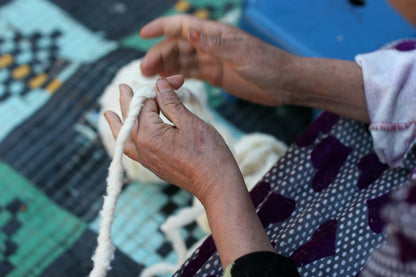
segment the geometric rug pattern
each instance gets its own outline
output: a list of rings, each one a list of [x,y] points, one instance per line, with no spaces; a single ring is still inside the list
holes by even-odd
[[[105,187],[105,180],[110,159],[104,149],[97,132],[98,99],[119,69],[127,63],[144,55],[146,50],[159,40],[142,40],[138,34],[139,29],[147,22],[159,16],[181,13],[193,14],[204,18],[219,19],[239,11],[241,7],[241,0],[151,0],[94,1],[32,0],[0,0],[0,231],[0,276],[86,276],[92,267],[91,257],[96,244],[98,225],[98,212],[101,208]],[[116,253],[109,276],[138,276],[143,268],[162,261],[176,262],[177,256],[159,227],[169,216],[192,203],[192,195],[169,184],[154,186],[138,183],[126,184],[118,202],[113,232]],[[241,101],[230,101],[223,92],[208,86],[211,108],[228,122],[229,126],[245,132],[255,131],[258,124],[230,116],[241,109]],[[306,126],[309,119],[302,113],[297,128],[287,131],[271,125],[261,131],[277,134],[290,134],[286,137],[276,136],[290,143]],[[196,224],[189,224],[181,234],[189,247],[205,235]],[[276,115],[280,112],[250,104],[244,106],[255,116]]]

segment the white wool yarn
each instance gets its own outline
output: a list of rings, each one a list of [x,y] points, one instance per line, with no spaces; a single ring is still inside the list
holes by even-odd
[[[286,144],[278,140],[273,136],[261,133],[246,134],[234,145],[235,157],[243,176],[248,189],[251,190],[256,184],[272,166],[287,150]]]
[[[234,146],[234,156],[241,171],[248,190],[251,190],[281,156],[286,152],[287,148],[286,144],[278,140],[274,137],[270,135],[261,133],[245,134]],[[210,230],[207,217],[205,213],[201,213],[196,219],[198,224],[206,233],[210,233]],[[193,206],[202,206],[202,205],[197,198],[194,198]]]
[[[262,177],[287,150],[287,146],[282,142],[270,135],[260,133],[246,134],[234,145],[235,157],[242,173],[246,184],[250,191]],[[156,276],[159,274],[175,272],[179,267],[196,249],[204,241],[205,237],[196,242],[190,249],[186,249],[185,243],[179,232],[180,228],[185,226],[196,220],[198,224],[207,234],[211,233],[209,226],[207,217],[205,213],[202,205],[198,199],[194,197],[194,199],[192,207],[186,207],[182,209],[175,215],[170,216],[161,227],[161,229],[172,244],[173,248],[179,257],[176,265],[169,264],[162,262],[147,268],[141,273],[140,277],[147,277]]]
[[[123,164],[122,160],[125,143],[128,138],[142,107],[145,100],[149,98],[154,98],[156,94],[154,86],[143,86],[135,91],[129,107],[128,114],[119,132],[115,145],[113,155],[113,159],[110,165],[107,180],[107,194],[104,198],[103,208],[100,212],[101,220],[97,241],[98,245],[93,257],[94,265],[93,269],[90,274],[90,277],[99,277],[106,276],[107,270],[111,269],[110,263],[114,256],[115,249],[111,237],[111,227],[113,222],[116,204],[123,185]],[[176,91],[181,101],[192,102],[192,96],[189,90],[181,89]],[[177,237],[170,237],[174,239]]]
[[[121,118],[121,112],[119,104],[119,84],[124,83],[129,85],[135,91],[144,86],[153,86],[157,80],[157,77],[150,78],[144,77],[140,70],[141,58],[131,62],[120,69],[111,82],[105,89],[99,101],[101,107],[98,119],[98,131],[104,146],[107,152],[112,157],[114,154],[115,142],[110,128],[104,116],[104,112],[108,110],[115,111]],[[233,138],[226,129],[216,124],[208,107],[204,82],[190,79],[186,79],[183,88],[178,90],[178,94],[186,107],[192,112],[208,123],[214,126],[222,135],[228,144],[233,144]],[[165,182],[161,180],[149,170],[127,156],[123,156],[123,166],[128,178],[135,181],[152,184]],[[162,114],[161,117],[165,122],[170,123]]]
[[[101,108],[98,120],[98,131],[104,146],[109,155],[113,158],[116,144],[109,126],[104,116],[104,112],[109,110],[116,112],[121,118],[121,111],[119,103],[119,84],[126,83],[135,91],[141,88],[141,87],[154,84],[156,80],[153,78],[147,78],[142,75],[140,69],[140,61],[134,61],[120,69],[112,81],[106,88],[99,101]],[[138,163],[123,154],[123,167],[128,177],[134,180],[141,179],[143,182],[148,183],[162,182],[161,180],[148,170]]]
[[[114,217],[116,204],[123,185],[123,171],[122,160],[125,143],[128,138],[143,104],[146,99],[155,97],[155,88],[144,86],[134,93],[131,103],[130,103],[128,115],[118,135],[113,155],[113,159],[110,165],[107,180],[107,194],[104,198],[104,201],[102,209],[100,213],[101,219],[98,237],[97,240],[98,245],[93,256],[94,265],[89,277],[101,277],[106,276],[107,270],[111,269],[111,261],[114,257],[115,248],[111,239],[111,229]]]
[[[105,148],[113,159],[109,169],[109,174],[107,180],[107,194],[104,198],[103,208],[100,214],[102,218],[100,225],[97,248],[93,258],[95,266],[89,276],[105,276],[114,255],[114,248],[111,238],[111,226],[113,221],[116,202],[122,187],[123,168],[130,179],[144,183],[164,183],[157,176],[137,162],[132,160],[122,153],[127,138],[144,100],[155,96],[154,84],[158,78],[145,78],[140,71],[141,60],[135,60],[122,68],[107,87],[100,99],[101,111],[99,116],[98,127],[99,133]],[[286,151],[287,146],[272,136],[258,133],[244,135],[237,143],[226,128],[215,121],[209,109],[203,82],[192,80],[186,80],[184,86],[177,91],[178,96],[188,109],[214,127],[224,138],[234,155],[242,173],[249,191],[282,155]],[[193,206],[184,208],[175,215],[170,216],[160,228],[172,244],[174,249],[178,256],[178,261],[176,265],[162,262],[147,268],[142,272],[141,276],[148,277],[175,271],[202,241],[202,239],[188,250],[178,230],[196,220],[200,227],[208,234],[210,233],[208,222],[202,205],[195,197]],[[129,113],[116,141],[114,141],[111,131],[103,115],[104,111],[111,110],[121,116],[121,111],[119,105],[119,83],[129,84],[135,92],[129,109]],[[161,114],[161,118],[167,123],[171,123]]]

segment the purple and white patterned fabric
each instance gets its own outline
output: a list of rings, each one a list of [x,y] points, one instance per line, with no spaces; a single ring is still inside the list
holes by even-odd
[[[379,213],[386,202],[391,191],[405,184],[411,171],[416,163],[415,156],[408,156],[402,168],[391,168],[380,162],[374,152],[371,137],[368,132],[368,126],[330,113],[323,113],[310,126],[289,150],[265,176],[250,193],[258,214],[277,253],[291,258],[295,261],[301,276],[354,276],[361,271],[372,250],[385,241],[386,235],[382,232],[385,222]],[[223,271],[211,236],[203,244],[174,276],[221,276]]]
[[[392,272],[398,276],[416,276],[416,226],[414,219],[416,215],[416,177],[412,177],[409,185],[409,176],[416,165],[416,152],[410,149],[414,139],[413,133],[408,133],[406,139],[393,135],[387,143],[398,143],[383,145],[384,141],[375,136],[375,123],[370,130],[375,140],[374,146],[367,125],[324,112],[316,119],[250,193],[258,214],[277,253],[292,258],[295,262],[301,276],[392,276]],[[222,276],[222,267],[211,236],[201,246],[184,264],[174,276]],[[380,107],[387,108],[391,115],[398,111],[402,115],[399,106],[395,106],[399,100],[388,107],[383,101],[371,103],[370,118],[379,121],[377,112]],[[391,45],[398,50],[407,51],[415,48],[415,40],[403,40]],[[413,80],[407,80],[403,77],[391,76],[406,88],[411,88]],[[410,65],[398,71],[402,74],[416,74],[412,72],[413,66]],[[385,163],[381,162],[378,155],[385,161],[398,167],[392,168]],[[413,91],[409,95],[414,104],[416,95]],[[364,61],[367,57],[358,59],[365,68]],[[393,203],[384,208],[392,199]],[[391,137],[390,130],[386,134]],[[367,79],[366,89],[369,87]],[[415,55],[409,52],[409,56]],[[391,123],[397,121],[385,121]]]
[[[416,276],[416,184],[416,175],[413,170],[408,185],[397,191],[391,193],[391,202],[383,209],[382,213],[388,223],[387,223],[385,230],[388,240],[373,252],[364,269],[360,275],[361,277],[390,276],[407,277]]]
[[[401,189],[391,193],[390,202],[382,211],[382,215],[387,222],[385,230],[387,237],[386,241],[379,247],[373,251],[360,276],[364,277],[383,276],[387,277],[390,276],[407,277],[416,276],[416,222],[414,219],[416,216],[416,167],[412,172],[409,178],[408,184]],[[396,64],[402,63],[403,67],[393,71],[392,75],[398,80],[403,80],[396,85],[401,88],[393,99],[394,101],[385,104],[390,112],[395,112],[394,118],[401,120],[396,122],[389,120],[390,124],[384,125],[392,128],[381,130],[382,124],[375,124],[372,133],[375,140],[374,133],[387,132],[388,139],[394,145],[404,143],[400,148],[405,149],[404,153],[405,160],[407,155],[415,156],[415,150],[412,146],[415,140],[414,123],[415,114],[413,109],[416,100],[414,71],[410,70],[414,67],[414,59],[416,52],[416,39],[405,39],[390,44],[385,48],[392,48],[401,51],[411,51],[406,53],[396,52],[392,54],[398,57]],[[367,101],[378,101],[376,95],[367,95]],[[381,109],[378,111],[371,111],[375,114],[379,114],[381,119],[383,117],[382,113],[387,112]],[[395,153],[386,151],[394,157]],[[404,60],[403,57],[408,57],[410,60]],[[394,160],[390,156],[388,159]],[[379,145],[383,145],[382,141]]]

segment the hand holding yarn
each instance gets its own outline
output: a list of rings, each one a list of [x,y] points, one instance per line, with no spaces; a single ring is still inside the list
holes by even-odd
[[[129,157],[138,161],[162,179],[189,191],[194,195],[204,204],[215,198],[215,194],[221,190],[217,184],[224,184],[224,179],[231,178],[241,178],[241,174],[231,152],[223,139],[215,129],[193,114],[182,104],[173,89],[178,89],[183,83],[183,78],[177,76],[157,81],[156,98],[146,100],[141,110],[136,124],[133,128],[125,147],[125,152]],[[121,86],[120,103],[124,119],[134,92],[126,85]],[[117,137],[122,124],[120,119],[115,113],[106,112],[106,118],[110,125],[114,136]],[[174,125],[164,123],[159,116],[161,111]]]
[[[104,114],[111,127],[109,129],[104,116],[100,119],[101,135],[108,151],[117,167],[110,166],[109,176],[113,176],[115,168],[119,171],[117,183],[113,178],[108,178],[107,191],[114,187],[120,192],[122,185],[122,176],[119,170],[124,167],[128,176],[139,181],[160,180],[159,177],[188,190],[199,197],[205,208],[211,215],[210,225],[199,200],[194,202],[199,205],[182,209],[179,213],[168,218],[161,228],[171,242],[178,256],[178,265],[173,265],[162,262],[147,268],[143,271],[141,276],[153,276],[158,273],[173,272],[192,253],[186,247],[179,233],[179,227],[192,222],[201,214],[203,227],[208,233],[213,222],[218,242],[222,240],[218,237],[223,231],[222,225],[234,217],[229,213],[231,201],[223,199],[231,195],[236,198],[238,209],[244,209],[244,214],[255,216],[244,203],[252,203],[247,197],[247,189],[241,171],[247,175],[247,186],[252,187],[257,180],[252,174],[262,175],[278,157],[270,147],[258,147],[251,142],[264,140],[266,135],[256,134],[245,135],[237,144],[226,130],[216,122],[207,108],[207,104],[198,81],[187,80],[185,84],[183,77],[179,75],[168,77],[158,83],[167,86],[156,91],[155,86],[156,79],[146,81],[138,70],[141,61],[133,61],[121,69],[111,84],[107,87],[101,100],[102,112],[112,110]],[[97,249],[94,255],[94,269],[89,277],[103,277],[109,268],[114,249],[108,239],[114,214],[115,201],[113,206],[102,210],[102,223],[100,229]],[[254,170],[253,166],[254,160],[246,153],[248,149],[256,154],[267,152]],[[239,151],[233,152],[239,164],[239,169],[228,147]],[[159,175],[158,177],[135,161],[139,161]],[[113,102],[121,89],[120,105]],[[267,143],[284,151],[273,138],[273,143]],[[230,257],[225,250],[222,254],[224,262]],[[124,151],[131,159],[121,156]],[[239,250],[232,244],[229,249]],[[134,90],[127,86],[119,83],[128,83]],[[222,213],[225,204],[227,213]],[[183,84],[195,90],[186,89]],[[106,197],[106,202],[114,198]],[[193,114],[197,114],[204,122]],[[228,146],[224,145],[224,137]],[[115,143],[112,136],[116,137]]]

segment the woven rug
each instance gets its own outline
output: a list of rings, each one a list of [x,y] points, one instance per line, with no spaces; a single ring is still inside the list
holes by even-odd
[[[138,35],[138,30],[147,22],[159,16],[180,13],[194,14],[206,18],[219,19],[240,9],[240,0],[203,1],[191,0],[138,0],[106,1],[22,0],[0,0],[0,238],[0,276],[86,276],[92,267],[91,256],[95,247],[99,220],[98,216],[105,188],[105,180],[110,159],[104,149],[96,130],[98,107],[97,100],[120,67],[142,56],[157,40],[143,41]],[[169,184],[155,186],[139,183],[130,183],[125,186],[118,203],[113,231],[116,253],[109,276],[138,276],[143,268],[162,261],[175,263],[177,258],[170,244],[159,228],[169,215],[191,204],[193,196]],[[269,116],[275,122],[291,113],[297,128],[290,125],[262,124],[261,131],[272,133],[289,143],[308,125],[308,114],[299,114],[290,109],[271,109],[237,101],[230,101],[219,89],[209,88],[211,108],[230,121],[230,128],[239,128],[242,132],[258,131],[257,118]],[[190,224],[181,232],[188,247],[205,235],[196,224]],[[236,115],[243,111],[250,111],[252,118]]]

